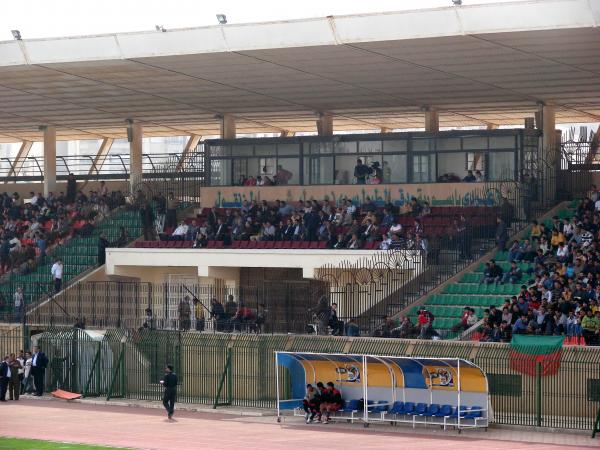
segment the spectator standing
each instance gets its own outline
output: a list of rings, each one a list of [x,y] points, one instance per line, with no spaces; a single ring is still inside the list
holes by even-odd
[[[34,380],[35,392],[34,396],[42,396],[44,392],[45,374],[46,369],[48,364],[48,359],[38,346],[34,346],[33,351],[32,361],[31,368],[31,373]]]
[[[106,260],[106,250],[110,245],[110,244],[104,233],[101,233],[99,237],[98,246],[98,265],[101,266],[105,264]]]
[[[67,180],[67,192],[66,196],[68,204],[69,203],[74,203],[75,201],[77,190],[77,185],[75,175],[72,173],[70,173]]]
[[[18,287],[14,294],[14,305],[15,317],[16,321],[20,322],[22,320],[24,309],[24,296],[22,287]]]
[[[143,229],[144,239],[148,241],[150,240],[154,240],[154,213],[150,203],[146,203],[141,206],[140,212],[141,220]]]
[[[9,383],[11,376],[11,368],[9,362],[9,357],[7,354],[3,359],[3,360],[0,364],[0,402],[6,402],[6,395],[8,388]]]
[[[166,216],[166,220],[165,227],[173,228],[177,226],[177,216],[176,211],[178,206],[178,202],[175,198],[173,192],[169,192],[168,195],[166,205],[167,205]]]
[[[23,378],[21,390],[21,394],[30,394],[33,390],[33,383],[31,371],[32,363],[32,356],[31,352],[27,351],[24,357],[24,365],[23,363],[24,369]]]
[[[508,232],[507,227],[503,219],[502,220],[499,216],[496,221],[497,223],[495,234],[495,238],[498,250],[503,251],[505,250],[507,239],[508,241]]]
[[[357,163],[354,170],[354,176],[356,179],[356,184],[366,184],[366,180],[368,175],[370,175],[372,171],[369,167],[364,164],[363,163],[361,159],[357,159]]]
[[[182,299],[181,299],[178,307],[179,325],[179,329],[182,331],[188,331],[191,326],[191,310],[189,302],[190,298],[186,296]]]
[[[203,331],[205,327],[204,307],[198,298],[194,298],[193,301],[194,306],[195,326],[196,331]]]
[[[12,353],[9,358],[10,372],[10,376],[8,385],[9,397],[10,400],[18,401],[20,393],[20,385],[19,372],[22,368],[21,364],[14,353]]]
[[[54,290],[56,294],[61,290],[62,286],[63,268],[63,264],[61,259],[56,259],[51,269],[51,274],[53,278],[54,284]]]

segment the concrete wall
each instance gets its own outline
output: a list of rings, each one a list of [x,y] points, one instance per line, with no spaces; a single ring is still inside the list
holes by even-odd
[[[418,184],[351,185],[291,186],[250,187],[237,186],[233,187],[206,187],[201,189],[200,198],[203,207],[210,207],[214,205],[221,207],[239,207],[244,200],[264,200],[271,201],[278,200],[293,201],[314,199],[319,200],[328,199],[335,203],[344,198],[350,198],[357,203],[363,203],[368,196],[379,202],[392,202],[399,205],[410,200],[412,196],[428,202],[433,206],[466,206],[498,203],[499,199],[492,191],[488,191],[484,183],[422,183]],[[464,168],[464,154],[461,154],[462,167]],[[451,166],[459,164],[458,159]],[[465,170],[456,172],[462,175]]]
[[[353,263],[363,258],[373,255],[375,251],[357,250],[254,250],[206,249],[150,249],[128,248],[109,248],[107,252],[106,274],[141,278],[141,281],[157,281],[160,276],[175,272],[175,268],[195,268],[199,277],[218,278],[229,280],[240,277],[236,269],[240,267],[263,267],[267,268],[294,267],[303,269],[304,278],[314,278],[316,270],[326,264],[338,265],[343,262]]]

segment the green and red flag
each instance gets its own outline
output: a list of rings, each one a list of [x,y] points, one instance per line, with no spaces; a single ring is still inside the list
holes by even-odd
[[[513,370],[532,376],[536,375],[537,366],[539,362],[541,376],[555,375],[559,370],[564,336],[540,336],[520,335],[514,335],[511,342],[510,357],[510,365]]]

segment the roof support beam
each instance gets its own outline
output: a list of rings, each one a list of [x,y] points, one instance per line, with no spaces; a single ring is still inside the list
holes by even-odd
[[[221,118],[220,131],[220,135],[221,139],[236,139],[236,124],[235,117],[229,114],[223,114]]]
[[[196,148],[202,137],[198,135],[193,134],[189,136],[189,137],[183,151],[177,164],[176,171],[180,171],[188,154]]]
[[[102,169],[103,165],[106,160],[112,146],[114,139],[112,138],[104,138],[100,146],[99,150],[94,159],[92,165],[89,170],[88,175],[93,175],[94,173],[99,174],[100,170]]]
[[[143,132],[141,123],[133,122],[135,123],[129,123],[129,129],[128,133],[130,149],[130,173],[129,173],[131,192],[135,192],[139,188],[139,184],[142,180],[142,144]]]
[[[318,118],[316,122],[317,130],[319,136],[333,136],[333,116],[330,114],[326,114],[320,113]]]
[[[291,137],[295,136],[295,131],[287,130],[282,130],[280,133],[280,137]]]
[[[43,126],[42,128],[44,137],[43,144],[44,172],[43,177],[44,197],[48,197],[49,193],[56,191],[56,128],[53,126]]]
[[[33,142],[29,141],[23,141],[18,152],[16,157],[7,176],[9,177],[14,176],[18,176],[22,168],[23,164],[29,153],[32,147]],[[6,184],[9,181],[5,181]]]
[[[437,110],[431,109],[427,107],[424,112],[425,132],[439,132],[439,115]]]

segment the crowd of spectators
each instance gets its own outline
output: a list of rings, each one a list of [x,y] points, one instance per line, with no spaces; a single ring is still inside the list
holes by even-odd
[[[401,207],[389,203],[382,207],[377,206],[368,196],[362,205],[357,205],[348,198],[338,206],[327,200],[320,202],[313,200],[305,202],[301,200],[294,205],[278,200],[271,205],[264,201],[244,202],[241,208],[233,210],[225,210],[223,214],[215,207],[204,217],[198,217],[190,222],[182,221],[173,229],[165,226],[160,236],[161,240],[193,241],[196,248],[206,247],[209,241],[223,241],[228,246],[234,241],[293,241],[326,242],[327,248],[360,249],[367,243],[371,243],[371,248],[410,248],[427,250],[427,242],[421,219],[432,213],[428,203],[418,201],[415,197]],[[399,216],[413,217],[412,226],[402,226],[398,220]]]
[[[82,190],[68,189],[67,194],[61,192],[57,195],[51,192],[46,198],[40,193],[31,192],[24,200],[17,192],[10,195],[6,193],[0,194],[0,273],[5,274],[10,272],[22,275],[34,272],[38,264],[44,263],[46,255],[51,247],[60,243],[74,234],[85,236],[91,235],[95,228],[97,222],[107,216],[112,209],[125,203],[125,198],[120,191],[109,193],[103,181],[99,191],[91,191],[86,195]]]

